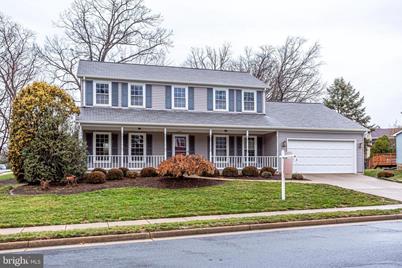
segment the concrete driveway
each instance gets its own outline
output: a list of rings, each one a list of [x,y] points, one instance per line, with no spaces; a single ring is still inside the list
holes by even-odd
[[[397,200],[402,202],[402,183],[391,182],[389,181],[378,179],[360,174],[308,174],[304,176],[314,182],[319,183],[323,183],[337,186],[358,191]]]

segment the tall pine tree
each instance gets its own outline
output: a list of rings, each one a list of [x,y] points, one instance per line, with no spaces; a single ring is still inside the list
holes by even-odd
[[[366,114],[366,109],[364,106],[364,97],[360,97],[360,93],[348,82],[348,83],[342,78],[336,78],[331,86],[327,88],[327,98],[324,98],[324,104],[329,108],[334,110],[348,118],[356,122],[369,129],[373,129],[374,125],[370,124],[371,117]]]

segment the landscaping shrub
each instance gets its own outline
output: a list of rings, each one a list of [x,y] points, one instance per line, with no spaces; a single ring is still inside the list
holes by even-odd
[[[203,171],[200,176],[207,177],[219,177],[220,175],[220,173],[218,169],[216,167],[212,173]]]
[[[102,168],[96,167],[98,168],[94,168],[92,171],[92,172],[97,171],[99,171],[105,174],[106,175],[107,174],[107,170],[106,170]]]
[[[122,170],[118,168],[113,168],[109,170],[107,174],[107,179],[110,180],[119,180],[123,179],[123,177],[124,175]]]
[[[209,174],[213,175],[215,173],[215,169],[214,165],[203,157],[199,155],[176,155],[166,160],[161,163],[158,169],[158,173],[162,176],[181,177],[185,175],[197,175],[201,176],[202,175]]]
[[[393,177],[394,175],[392,172],[388,171],[380,171],[382,172],[378,172],[377,177],[380,178],[386,178]]]
[[[60,181],[68,172],[71,175],[83,175],[81,174],[73,174],[64,170],[69,167],[70,163],[78,163],[82,161],[81,153],[77,155],[70,151],[73,142],[71,137],[68,142],[71,146],[67,147],[62,143],[72,134],[67,132],[67,126],[71,127],[71,116],[79,114],[79,109],[75,104],[73,98],[64,90],[56,86],[50,85],[44,82],[35,82],[21,89],[13,100],[12,107],[12,113],[10,119],[10,136],[8,150],[8,158],[13,172],[19,182],[25,181],[38,183],[44,177],[49,180],[57,177]],[[36,169],[28,176],[31,178],[25,178],[25,168]],[[30,157],[30,162],[24,167],[26,157]],[[40,140],[44,137],[51,138],[51,143],[47,140]],[[35,137],[36,137],[36,145],[30,146]],[[44,126],[52,131],[52,134],[45,131]],[[58,130],[63,136],[54,135]],[[80,167],[76,173],[82,173]],[[42,128],[41,133],[38,133],[39,128]],[[74,141],[75,145],[80,142]],[[37,147],[41,141],[40,148]],[[37,152],[42,153],[37,156]]]
[[[239,173],[237,169],[238,168],[232,167],[225,167],[222,172],[222,176],[227,177],[236,177],[240,174]]]
[[[130,171],[130,169],[127,173],[126,177],[132,179],[134,179],[138,177],[140,175],[136,172],[134,171]]]
[[[64,117],[53,115],[52,110],[47,113],[43,113],[35,135],[31,141],[22,151],[24,175],[24,180],[30,183],[38,183],[43,179],[47,180],[52,183],[60,183],[65,177],[70,176],[81,177],[86,170],[86,147],[82,141],[78,138],[78,129],[74,129],[70,122],[66,122]]]
[[[90,173],[89,173],[86,179],[87,184],[88,183],[95,184],[101,184],[106,182],[106,176],[103,172],[99,171],[94,171]]]
[[[128,173],[129,169],[125,167],[120,167],[119,169],[123,172],[123,176],[126,177],[127,177],[127,171]]]
[[[304,178],[304,176],[302,174],[298,173],[293,173],[291,178],[294,180],[303,180]]]
[[[262,171],[264,172],[260,173],[260,176],[264,178],[271,178],[272,177],[272,173],[268,171]]]
[[[277,170],[271,167],[264,167],[260,169],[260,174],[262,177],[262,173],[265,172],[269,172],[272,174],[270,175],[275,175],[276,171]]]
[[[242,175],[248,177],[258,177],[259,175],[258,169],[256,167],[252,166],[247,166],[242,169]]]
[[[158,176],[158,173],[156,169],[152,167],[146,167],[141,170],[140,175],[142,177],[154,177]]]

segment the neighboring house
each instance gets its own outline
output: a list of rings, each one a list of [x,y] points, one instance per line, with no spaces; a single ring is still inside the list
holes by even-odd
[[[377,128],[371,132],[371,143],[374,144],[377,139],[383,136],[387,136],[389,139],[393,147],[394,145],[395,147],[395,139],[394,134],[402,130],[401,128]]]
[[[398,169],[402,169],[402,130],[401,130],[393,135],[395,139],[396,149],[396,159],[397,167]]]
[[[282,149],[296,154],[295,171],[306,173],[354,173],[363,171],[363,136],[367,129],[320,104],[286,103],[265,102],[264,97],[265,84],[248,73],[194,69],[190,68],[80,61],[77,72],[82,84],[82,102],[81,113],[78,119],[82,135],[88,146],[88,168],[100,167],[107,168],[124,166],[133,169],[138,169],[149,166],[157,167],[161,161],[175,154],[201,154],[211,161],[220,169],[229,166],[241,168],[250,164],[259,168],[266,166],[279,167],[279,156]]]

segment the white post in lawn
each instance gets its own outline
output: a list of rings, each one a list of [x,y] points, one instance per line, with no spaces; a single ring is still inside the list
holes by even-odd
[[[121,130],[120,141],[120,145],[121,161],[121,166],[124,167],[124,147],[123,149],[124,145],[124,128],[122,125]]]
[[[248,167],[249,163],[249,130],[246,130],[246,164]]]
[[[210,140],[209,145],[209,159],[210,157],[209,161],[212,162],[213,162],[212,159],[212,129],[209,129],[209,142]]]
[[[285,200],[286,196],[285,195],[285,183],[284,162],[286,155],[284,149],[283,151],[282,149],[280,158],[281,160],[281,196],[282,200]]]
[[[168,159],[167,158],[167,128],[164,128],[164,160]]]

